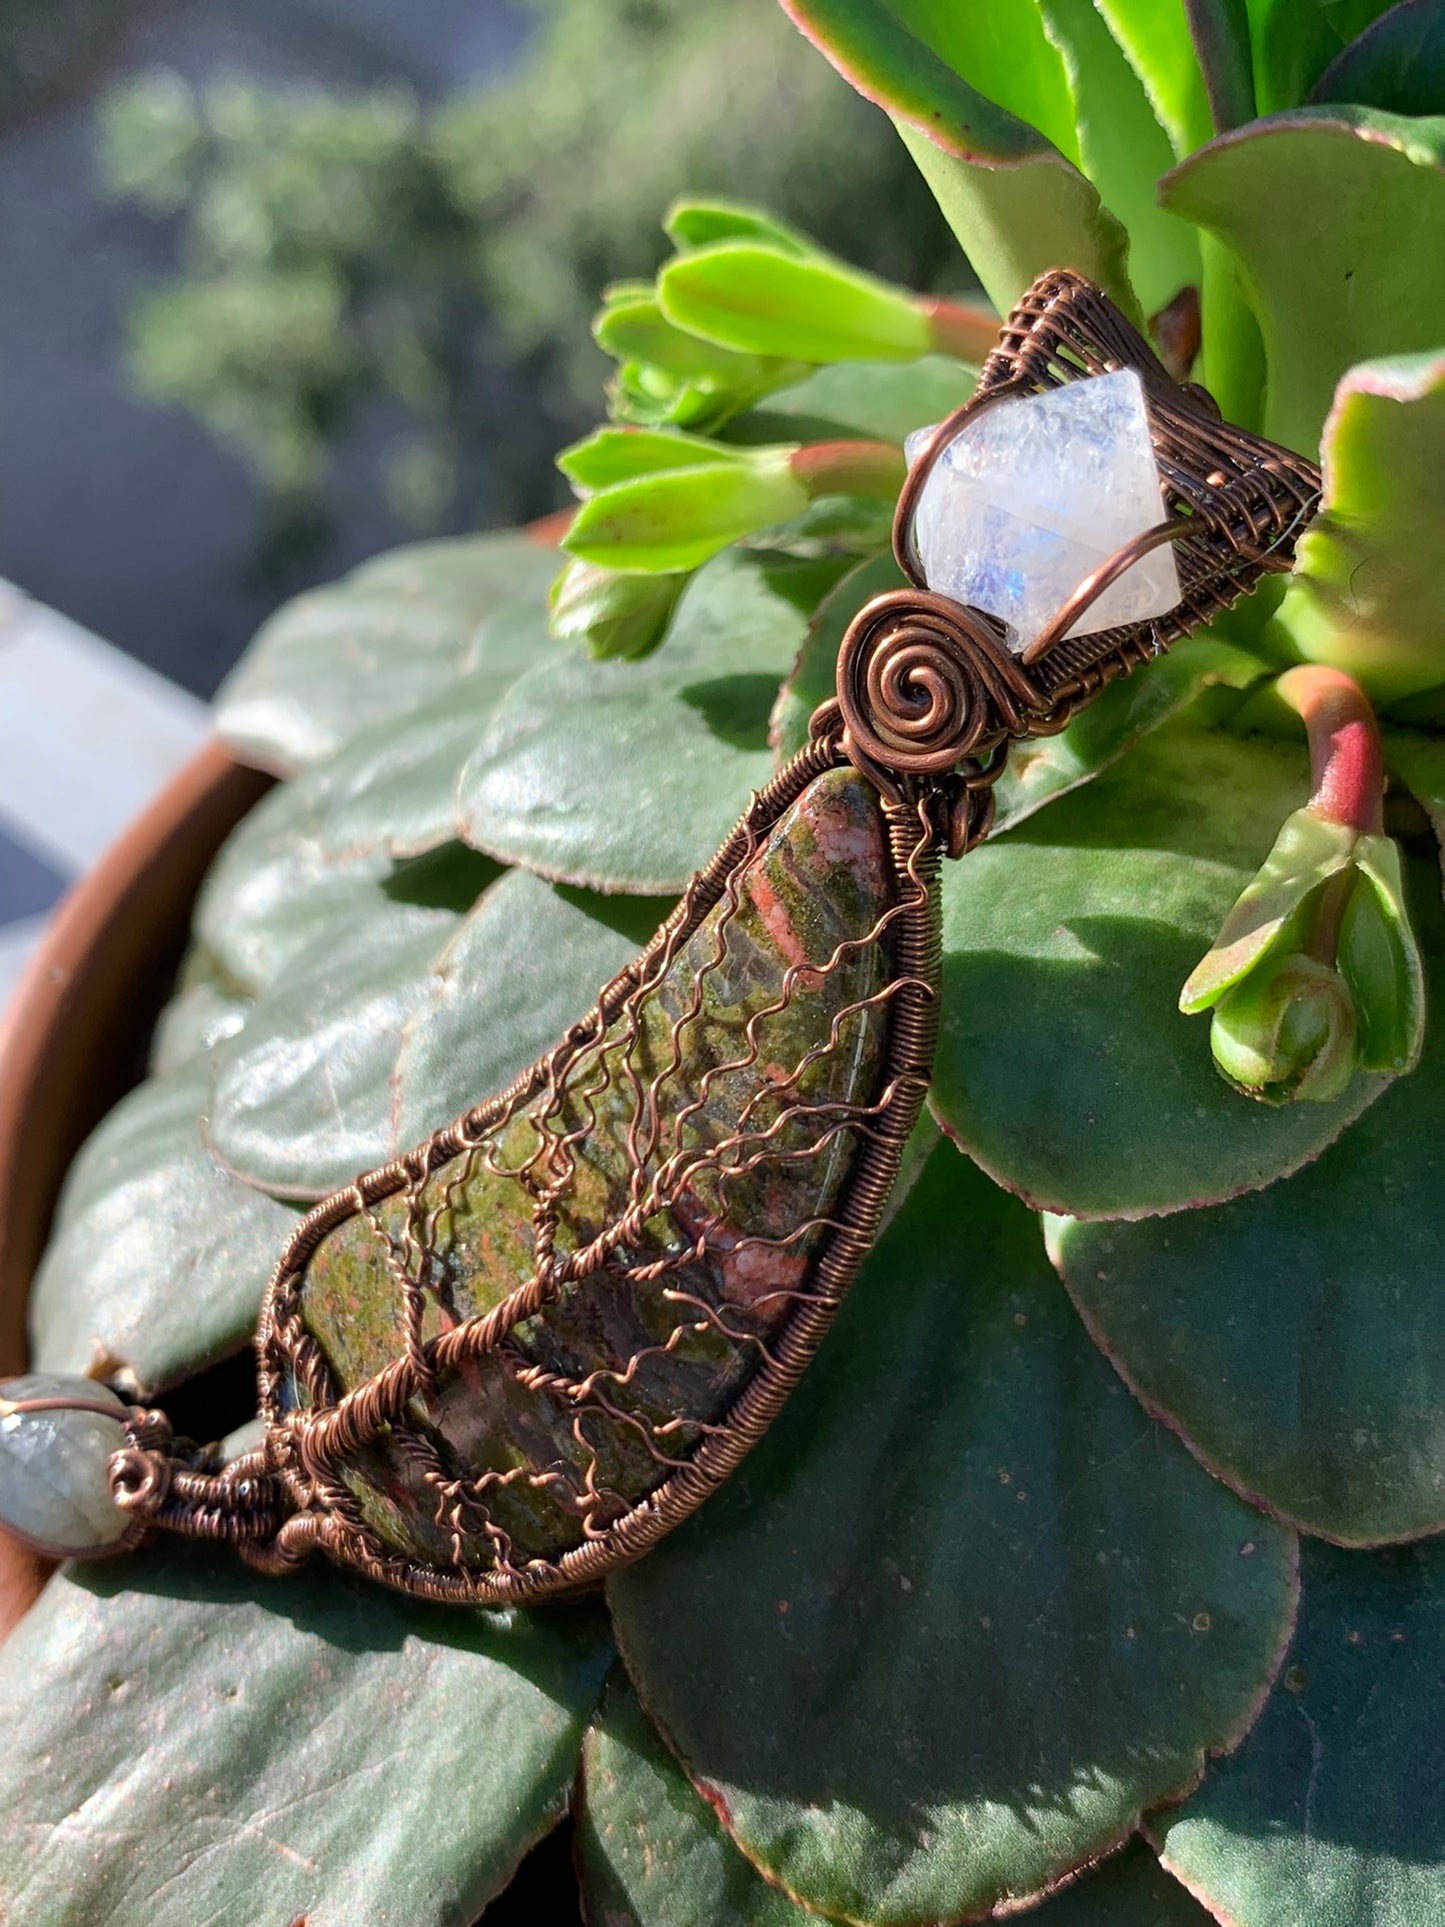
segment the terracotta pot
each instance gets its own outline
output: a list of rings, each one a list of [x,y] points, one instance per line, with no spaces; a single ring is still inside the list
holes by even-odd
[[[65,898],[0,1021],[0,1377],[25,1369],[26,1303],[62,1181],[74,1154],[99,1119],[142,1076],[150,1033],[170,986],[184,946],[195,892],[224,838],[273,780],[236,764],[219,745],[200,750]],[[0,1533],[0,1638],[14,1624],[44,1582],[45,1564]]]

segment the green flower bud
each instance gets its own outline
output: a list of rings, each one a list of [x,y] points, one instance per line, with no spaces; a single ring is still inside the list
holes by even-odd
[[[1247,1095],[1275,1106],[1294,1101],[1329,1101],[1342,1093],[1356,1067],[1356,1018],[1352,991],[1340,972],[1305,955],[1287,955],[1250,974],[1223,997],[1215,1009],[1211,1027],[1211,1045],[1216,1064],[1231,1084]]]
[[[903,456],[890,444],[860,440],[738,448],[712,447],[697,438],[649,432],[633,441],[615,428],[568,452],[569,473],[580,478],[621,475],[585,498],[562,544],[572,555],[610,569],[670,572],[692,570],[730,544],[793,520],[813,503],[829,496],[854,495],[891,501],[904,480]],[[678,451],[671,467],[655,465],[669,459],[669,448]]]
[[[679,598],[690,576],[686,573],[623,573],[580,561],[570,561],[555,580],[549,596],[550,627],[558,639],[581,640],[596,658],[637,658],[649,654],[662,642]]]

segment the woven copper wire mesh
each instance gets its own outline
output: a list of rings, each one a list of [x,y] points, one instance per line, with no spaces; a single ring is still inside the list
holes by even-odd
[[[141,1414],[113,1474],[116,1493],[148,1523],[231,1541],[259,1569],[282,1572],[317,1548],[383,1582],[423,1596],[504,1605],[588,1583],[649,1548],[722,1481],[769,1424],[805,1367],[872,1243],[929,1079],[937,1021],[940,854],[960,855],[988,831],[994,785],[1012,741],[1057,731],[1113,677],[1149,659],[1283,566],[1319,499],[1313,464],[1222,422],[1205,395],[1174,383],[1139,334],[1081,277],[1059,270],[1040,278],[1006,324],[973,399],[941,425],[911,472],[895,518],[895,549],[916,586],[877,599],[857,615],[840,648],[836,696],[814,714],[811,743],[759,794],[643,954],[601,991],[597,1008],[505,1092],[317,1207],[300,1226],[273,1277],[257,1336],[266,1446],[228,1468],[175,1461],[161,1415]],[[1144,380],[1166,518],[1082,586],[1020,660],[996,622],[923,588],[909,542],[919,490],[951,436],[978,409],[1123,366]],[[771,992],[726,1036],[710,1021],[709,989],[732,968],[741,901],[770,833],[815,783],[850,763],[877,791],[887,855],[884,905],[822,955],[787,965]],[[400,1308],[393,1356],[362,1383],[346,1391],[307,1321],[307,1278],[329,1238],[357,1220],[368,1226]],[[477,1174],[512,1182],[528,1197],[529,1274],[490,1309],[437,1329],[437,1312],[457,1290],[457,1224]],[[473,1370],[492,1369],[564,1422],[551,1455],[519,1448],[505,1464],[478,1464],[435,1423],[437,1402]],[[1183,596],[1178,609],[1152,621],[1073,638],[1065,632],[1111,576],[1158,540],[1175,542]],[[582,1369],[538,1343],[578,1293],[607,1287],[652,1310],[651,1334]],[[639,1388],[703,1340],[728,1361],[722,1393],[649,1410]],[[599,1222],[580,1228],[571,1208],[606,1119],[621,1116],[624,1171]],[[382,1459],[430,1515],[430,1552],[379,1528],[372,1486]],[[774,1028],[867,958],[877,968],[867,988],[839,1002],[795,1055],[780,1054]],[[749,1259],[782,1270],[744,1303],[723,1302],[698,1279]],[[877,1059],[866,1086],[843,1098],[813,1087],[869,1037]],[[647,1051],[661,997],[706,927],[712,948],[692,961],[682,1006],[666,1014],[661,1059]],[[812,1198],[781,1230],[764,1222],[749,1187],[763,1180]],[[519,1546],[506,1508],[521,1493],[549,1509],[551,1543]],[[727,1127],[710,1129],[710,1100],[728,1090]]]

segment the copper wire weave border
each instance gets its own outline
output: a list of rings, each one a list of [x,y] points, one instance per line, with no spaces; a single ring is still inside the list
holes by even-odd
[[[837,695],[814,714],[810,744],[758,794],[648,946],[601,991],[595,1010],[507,1088],[419,1146],[317,1205],[297,1227],[269,1284],[257,1333],[262,1412],[270,1422],[265,1446],[226,1468],[173,1456],[163,1414],[136,1414],[129,1448],[112,1462],[113,1490],[137,1512],[136,1538],[151,1524],[232,1543],[259,1570],[286,1571],[316,1549],[380,1582],[418,1596],[487,1605],[516,1605],[589,1584],[645,1552],[717,1488],[769,1425],[806,1367],[871,1245],[929,1080],[938,1021],[940,853],[960,854],[988,832],[994,785],[1010,741],[1053,733],[1104,686],[1227,607],[1269,571],[1287,567],[1295,538],[1319,504],[1320,475],[1314,463],[1221,422],[1207,394],[1172,381],[1143,338],[1082,278],[1062,269],[1041,277],[1009,318],[972,399],[941,423],[909,474],[894,521],[895,552],[916,586],[876,599],[856,616],[840,648]],[[422,1344],[423,1228],[409,1216],[396,1272],[408,1320],[403,1355],[342,1397],[300,1315],[300,1290],[315,1250],[336,1227],[421,1182],[566,1076],[567,1069],[649,985],[653,960],[672,954],[735,886],[765,834],[818,776],[847,762],[865,774],[882,795],[893,903],[866,942],[890,927],[894,954],[877,1110],[860,1136],[835,1214],[805,1291],[782,1293],[793,1309],[762,1351],[766,1362],[686,1461],[653,1456],[674,1470],[603,1530],[552,1559],[485,1572],[457,1560],[448,1568],[392,1552],[367,1524],[341,1475],[349,1455],[397,1421],[397,1443],[431,1450],[406,1430],[405,1407],[452,1361],[485,1355],[555,1290],[545,1214],[538,1215],[535,1273],[494,1308]],[[998,623],[924,589],[908,544],[918,493],[959,425],[1003,400],[1125,366],[1142,377],[1169,519],[1135,539],[1080,585],[1020,657],[1007,649]],[[1151,545],[1176,543],[1184,598],[1168,617],[1079,637],[1066,635],[1076,616]],[[291,1368],[317,1409],[284,1415],[280,1391]]]
[[[640,1556],[717,1489],[770,1424],[808,1364],[869,1250],[927,1087],[936,1033],[941,946],[936,847],[931,825],[917,804],[884,804],[896,907],[896,975],[903,980],[889,1006],[889,1031],[879,1088],[893,1093],[886,1109],[858,1150],[836,1216],[839,1221],[814,1269],[812,1295],[796,1306],[771,1346],[776,1362],[762,1366],[728,1413],[727,1426],[598,1539],[562,1553],[549,1573],[529,1569],[515,1576],[448,1570],[394,1553],[368,1528],[338,1473],[357,1436],[370,1431],[382,1412],[398,1410],[418,1384],[414,1362],[403,1359],[366,1385],[299,1423],[280,1414],[280,1376],[295,1357],[277,1342],[277,1301],[298,1283],[320,1242],[357,1209],[395,1195],[419,1175],[415,1157],[395,1160],[317,1206],[298,1226],[268,1289],[257,1338],[264,1415],[272,1425],[268,1446],[231,1472],[278,1476],[296,1510],[275,1547],[240,1544],[254,1564],[285,1568],[318,1545],[337,1561],[414,1596],[476,1604],[511,1605],[573,1590]],[[601,992],[596,1013],[603,1022],[615,1014],[670,936],[685,939],[720,898],[740,859],[820,774],[845,762],[836,738],[812,742],[758,795],[650,945]],[[466,1136],[496,1124],[535,1094],[591,1022],[584,1019],[560,1044],[500,1093],[421,1147],[428,1175],[461,1150]],[[492,1342],[545,1302],[538,1280],[530,1280],[481,1320]],[[490,1349],[463,1325],[433,1346],[433,1363]]]

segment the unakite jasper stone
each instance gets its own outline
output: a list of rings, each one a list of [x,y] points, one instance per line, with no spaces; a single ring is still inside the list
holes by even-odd
[[[817,777],[795,802],[629,1019],[620,1017],[574,1080],[498,1124],[482,1148],[441,1167],[412,1200],[401,1194],[337,1227],[313,1255],[303,1289],[302,1312],[342,1391],[359,1386],[404,1352],[400,1271],[417,1272],[418,1242],[429,1249],[424,1337],[493,1308],[534,1274],[535,1108],[550,1101],[549,1128],[570,1140],[573,1167],[560,1201],[559,1253],[585,1246],[617,1220],[637,1188],[669,1158],[712,1149],[745,1128],[754,1154],[724,1181],[704,1170],[672,1183],[628,1247],[509,1334],[502,1347],[445,1378],[410,1414],[434,1461],[386,1441],[371,1448],[348,1476],[366,1517],[392,1549],[437,1563],[554,1558],[635,1505],[726,1419],[807,1285],[861,1142],[839,1108],[876,1102],[884,1061],[891,938],[866,941],[894,898],[886,831],[877,793],[850,770]],[[671,1258],[673,1267],[648,1280],[637,1269]],[[586,1380],[594,1396],[566,1396]]]
[[[111,1500],[107,1469],[110,1456],[122,1447],[127,1406],[105,1387],[81,1378],[32,1374],[0,1382],[0,1524],[41,1549],[71,1556],[96,1555],[112,1549],[127,1530],[128,1518]],[[78,1405],[26,1412],[13,1407],[38,1399],[74,1399]],[[85,1407],[114,1407],[114,1417]]]

